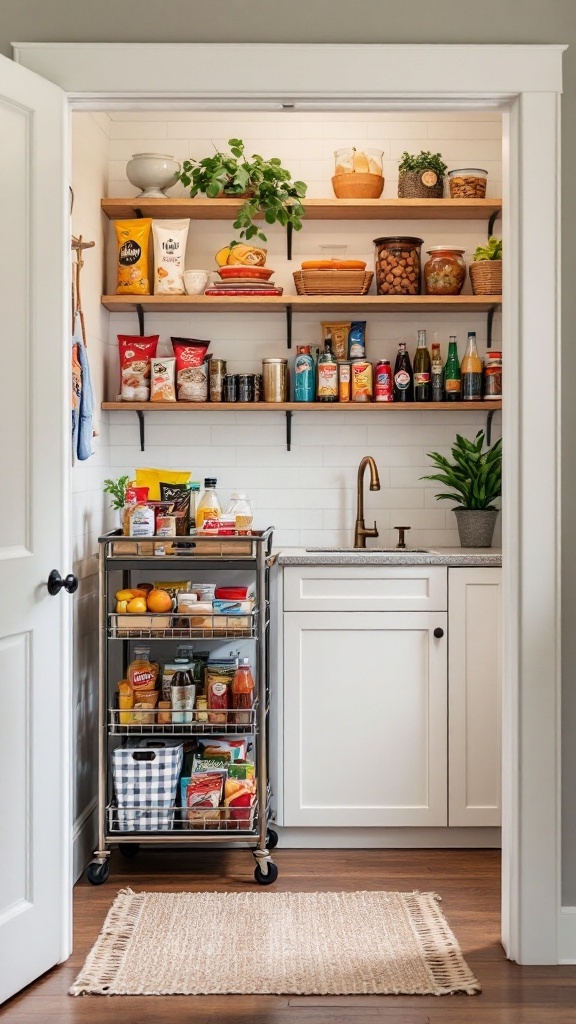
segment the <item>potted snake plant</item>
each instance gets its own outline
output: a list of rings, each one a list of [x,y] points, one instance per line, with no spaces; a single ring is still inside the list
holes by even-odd
[[[446,486],[446,490],[435,495],[438,500],[448,500],[454,502],[461,547],[490,547],[499,510],[494,503],[501,495],[502,440],[498,439],[491,447],[483,451],[485,436],[481,429],[472,442],[458,434],[451,448],[453,462],[436,452],[429,452],[428,456],[440,472],[424,476],[420,479],[439,481]]]

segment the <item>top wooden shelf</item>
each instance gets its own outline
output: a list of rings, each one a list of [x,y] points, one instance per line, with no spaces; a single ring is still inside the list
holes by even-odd
[[[487,220],[501,210],[502,199],[409,199],[387,198],[375,200],[346,200],[328,198],[304,200],[307,220]],[[102,211],[111,219],[133,218],[140,215],[157,219],[184,218],[199,220],[232,220],[242,201],[235,199],[164,199],[110,198],[102,200]]]

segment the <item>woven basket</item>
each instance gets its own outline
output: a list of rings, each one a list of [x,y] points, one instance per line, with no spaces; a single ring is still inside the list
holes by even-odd
[[[293,273],[296,289],[298,295],[364,295],[368,293],[374,274],[370,272],[359,270],[327,270],[301,270]]]
[[[438,178],[434,184],[428,185],[422,179],[430,172],[424,171],[405,171],[400,173],[398,184],[398,197],[403,198],[427,198],[432,199],[443,198],[443,178]]]
[[[336,197],[342,199],[376,199],[381,196],[384,186],[384,176],[368,173],[345,173],[332,177],[332,185]]]
[[[502,292],[502,260],[481,260],[469,262],[469,269],[473,295],[500,295]]]

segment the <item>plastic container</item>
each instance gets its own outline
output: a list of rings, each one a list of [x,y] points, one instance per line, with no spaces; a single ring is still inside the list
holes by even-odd
[[[471,199],[480,198],[485,198],[487,182],[487,170],[476,168],[463,168],[449,171],[447,176],[451,198]]]
[[[217,482],[217,478],[205,478],[204,483],[205,490],[196,508],[195,520],[196,528],[201,529],[203,524],[206,519],[216,519],[220,518],[222,511],[220,503],[215,489]]]
[[[420,275],[422,238],[410,236],[383,236],[373,240],[376,247],[375,265],[377,284],[377,293],[383,295],[417,295],[421,293]]]
[[[459,295],[466,280],[466,263],[463,257],[465,249],[447,245],[443,246],[433,246],[427,252],[429,258],[424,267],[423,274],[426,294],[437,295]]]

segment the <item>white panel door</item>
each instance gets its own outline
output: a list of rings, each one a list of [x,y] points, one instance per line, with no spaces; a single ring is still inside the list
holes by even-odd
[[[446,613],[311,613],[289,612],[284,614],[284,824],[288,826],[441,826],[447,824],[447,791],[446,680],[447,662]],[[443,631],[442,637],[434,637],[434,629]]]
[[[0,541],[0,707],[0,861],[0,1000],[4,1000],[69,954],[69,803],[66,791],[69,773],[69,659],[71,598],[64,592],[53,598],[45,586],[51,569],[68,573],[68,464],[70,460],[70,370],[69,311],[66,255],[69,251],[66,151],[66,105],[63,91],[7,59],[0,56],[0,222],[3,231],[0,252],[1,337],[3,380],[0,408],[0,476],[3,496]]]
[[[501,568],[449,568],[449,824],[453,826],[498,826],[501,822],[501,673],[502,651]]]

